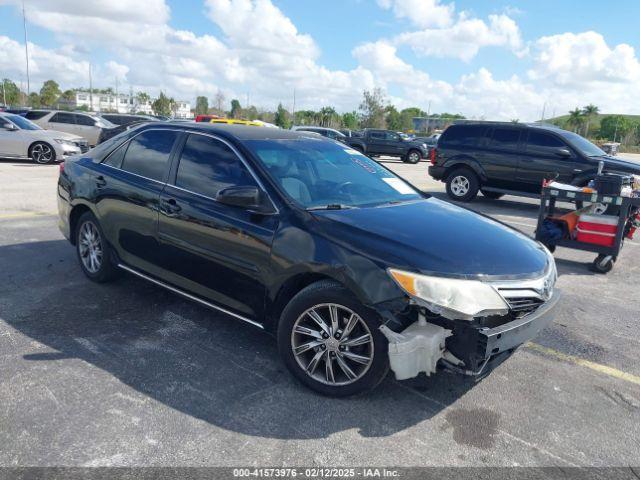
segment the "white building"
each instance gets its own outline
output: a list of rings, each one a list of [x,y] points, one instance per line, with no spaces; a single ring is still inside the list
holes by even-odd
[[[155,99],[152,99],[146,102],[140,100],[134,95],[106,93],[91,93],[87,91],[75,91],[75,98],[69,101],[60,100],[60,104],[64,104],[72,109],[85,108],[90,111],[94,112],[135,113],[141,112],[151,115],[153,112],[151,105]],[[174,114],[175,118],[187,119],[192,117],[190,102],[182,101],[176,101],[176,108]]]

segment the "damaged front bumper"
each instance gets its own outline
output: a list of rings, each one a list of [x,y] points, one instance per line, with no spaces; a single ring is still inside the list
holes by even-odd
[[[423,371],[428,375],[435,373],[437,365],[462,374],[482,377],[511,355],[518,347],[534,337],[552,322],[561,294],[557,288],[548,300],[535,311],[525,316],[491,328],[485,327],[463,320],[430,319],[426,320],[421,313],[419,319],[400,333],[394,332],[383,324],[381,331],[389,341],[389,356],[391,367],[398,379],[413,378]]]

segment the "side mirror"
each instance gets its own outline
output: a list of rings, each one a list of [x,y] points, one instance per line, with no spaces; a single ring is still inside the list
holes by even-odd
[[[561,147],[556,150],[556,155],[563,158],[567,158],[571,156],[571,151],[567,148]]]
[[[234,186],[222,190],[217,193],[216,200],[223,204],[242,208],[261,213],[273,213],[273,208],[265,198],[263,192],[258,188],[254,186]]]
[[[13,123],[6,122],[8,123],[3,124],[3,128],[6,130],[10,131],[14,131],[18,129],[17,128]]]

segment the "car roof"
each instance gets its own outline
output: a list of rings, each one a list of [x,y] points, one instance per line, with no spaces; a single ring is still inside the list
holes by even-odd
[[[539,129],[557,131],[562,129],[555,125],[547,123],[530,123],[510,122],[488,121],[467,121],[463,120],[454,122],[451,126],[461,127],[462,126],[496,126],[516,128],[535,128]]]
[[[198,131],[217,134],[222,136],[240,141],[252,140],[289,139],[307,139],[310,137],[301,132],[268,127],[241,125],[219,124],[188,122],[179,122],[171,121],[160,124],[148,124],[145,128],[173,128],[178,127],[183,130],[188,131]]]

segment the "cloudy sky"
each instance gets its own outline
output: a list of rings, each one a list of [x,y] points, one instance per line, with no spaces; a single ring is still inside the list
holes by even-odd
[[[229,101],[232,97],[271,110],[280,102],[290,107],[295,88],[297,108],[319,108],[329,104],[344,112],[357,108],[363,90],[381,86],[398,107],[416,106],[436,112],[448,111],[478,118],[537,120],[546,104],[546,117],[593,102],[605,113],[640,113],[640,64],[635,49],[640,46],[637,21],[640,16],[640,3],[636,0],[597,1],[511,0],[258,0],[25,0],[29,38],[32,91],[48,78],[56,79],[63,88],[88,86],[88,64],[92,64],[94,87],[115,87],[117,77],[121,92],[144,90],[155,96],[160,89],[179,99],[192,100],[199,94],[212,98],[219,89]],[[20,0],[0,0],[0,75],[26,84],[24,46]]]

